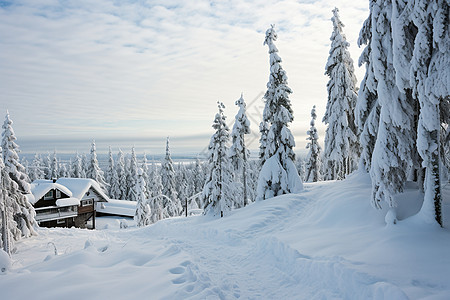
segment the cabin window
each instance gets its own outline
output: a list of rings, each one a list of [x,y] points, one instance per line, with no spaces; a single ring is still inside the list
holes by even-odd
[[[47,192],[44,196],[44,200],[49,200],[54,198],[54,190],[51,190]]]
[[[81,201],[81,206],[86,206],[93,205],[93,200],[91,199],[87,200],[85,200]]]
[[[57,190],[56,191],[56,197],[57,199],[61,198],[61,191]]]
[[[57,224],[65,224],[65,219],[58,219],[57,222]]]

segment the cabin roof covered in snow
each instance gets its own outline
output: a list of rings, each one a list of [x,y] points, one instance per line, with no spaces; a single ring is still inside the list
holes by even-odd
[[[81,200],[86,193],[92,187],[94,191],[107,201],[110,199],[102,190],[96,181],[92,179],[86,178],[59,178],[56,182],[68,188],[72,192],[72,196]]]
[[[97,203],[97,209],[96,207],[97,212],[100,212],[108,214],[116,215],[133,217],[135,215],[137,202],[135,201],[129,201],[121,200],[109,199],[107,203]]]
[[[34,197],[34,199],[30,198],[27,200],[32,204],[34,204],[42,198],[45,194],[51,190],[56,189],[60,190],[62,192],[67,195],[67,196],[72,197],[72,192],[66,187],[58,183],[55,183],[51,180],[35,180],[31,185],[31,191]]]

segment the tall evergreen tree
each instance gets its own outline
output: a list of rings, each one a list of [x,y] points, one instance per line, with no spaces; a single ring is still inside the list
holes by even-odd
[[[58,159],[56,153],[56,148],[53,153],[53,155],[51,159],[51,171],[50,173],[51,179],[57,179],[59,176],[59,166]]]
[[[84,152],[81,156],[81,178],[87,178],[88,162],[87,156]]]
[[[211,138],[208,148],[208,163],[210,168],[210,172],[207,180],[204,186],[202,194],[205,214],[210,214],[223,217],[226,212],[231,210],[234,206],[234,195],[231,184],[232,184],[232,174],[228,157],[228,145],[230,138],[229,129],[225,122],[226,118],[223,111],[225,107],[223,103],[218,102],[218,107],[219,111],[215,116],[214,122],[212,126],[215,130],[215,132]]]
[[[240,207],[248,205],[248,189],[247,178],[248,160],[250,153],[245,144],[245,139],[244,135],[250,133],[250,122],[246,115],[246,104],[241,93],[241,96],[235,103],[239,108],[237,115],[235,117],[235,121],[231,135],[232,137],[232,144],[230,148],[230,153],[229,153],[231,164],[234,168],[236,181],[242,182],[242,198],[237,200],[237,206]]]
[[[27,237],[36,233],[34,229],[37,225],[35,219],[35,211],[33,207],[29,202],[27,197],[32,196],[29,180],[24,168],[19,161],[19,155],[18,157],[19,147],[15,141],[17,140],[12,127],[13,122],[10,118],[9,113],[7,112],[3,126],[2,139],[2,156],[5,167],[4,168],[6,172],[2,177],[11,179],[11,183],[6,187],[9,199],[11,199],[9,206],[12,211],[13,216],[18,228],[23,236]]]
[[[177,194],[176,187],[175,173],[173,165],[173,162],[171,158],[169,144],[169,137],[167,137],[166,144],[166,152],[165,157],[161,165],[161,179],[163,188],[162,193],[164,195],[172,201],[175,205],[170,206],[169,203],[164,203],[164,207],[171,207],[171,208],[168,212],[170,216],[179,216],[182,212],[182,207]],[[168,202],[168,199],[164,200]]]
[[[115,168],[115,172],[117,176],[117,177],[114,183],[113,190],[115,191],[114,194],[115,199],[126,200],[127,198],[127,179],[125,167],[125,160],[123,150],[119,149]]]
[[[82,173],[83,173],[82,157],[80,156],[78,152],[76,152],[76,154],[72,164],[72,172],[71,177],[76,178],[84,178]]]
[[[114,160],[112,152],[111,146],[109,146],[108,158],[108,162],[107,169],[105,175],[105,180],[108,185],[108,193],[110,197],[113,197],[113,190],[112,192],[115,176],[116,178],[115,165]]]
[[[33,160],[30,170],[30,181],[32,182],[38,179],[44,179],[45,174],[43,168],[43,164],[42,159],[38,153],[36,153]]]
[[[0,155],[0,220],[1,218],[0,227],[0,248],[4,250],[8,255],[11,255],[11,251],[13,247],[14,240],[13,236],[20,238],[21,234],[20,230],[17,228],[17,224],[14,220],[13,215],[13,206],[11,202],[11,199],[8,194],[8,191],[11,191],[11,181],[8,173],[3,162],[2,155]],[[1,146],[0,149],[1,152]]]
[[[137,159],[135,149],[135,147],[132,147],[131,157],[130,158],[128,166],[127,179],[127,188],[128,186],[127,200],[133,201],[137,201],[138,193],[139,193],[137,180],[138,178],[138,170]]]
[[[102,190],[106,193],[107,193],[107,184],[104,179],[104,174],[102,170],[100,169],[99,164],[97,158],[95,141],[93,141],[91,147],[90,155],[90,159],[88,163],[88,167],[86,171],[86,177],[95,180],[99,185]]]
[[[162,195],[163,186],[162,185],[161,176],[159,171],[157,167],[153,161],[152,166],[151,187],[152,187],[150,195],[151,198],[161,195]]]
[[[142,168],[138,168],[136,183],[137,181],[136,190],[136,199],[137,203],[136,206],[136,210],[134,218],[136,222],[137,226],[142,227],[151,224],[151,210],[150,206],[147,202],[146,191],[146,183],[143,177],[144,172]]]
[[[391,23],[392,13],[392,1],[386,0],[373,3],[371,15],[372,35],[371,39],[373,68],[377,86],[378,99],[380,107],[380,119],[375,146],[373,151],[370,171],[372,182],[372,205],[377,208],[381,208],[381,201],[386,201],[390,207],[389,222],[395,223],[396,219],[394,195],[403,191],[408,173],[413,168],[414,129],[414,105],[411,98],[401,92],[396,84],[397,80],[393,63],[393,40]]]
[[[58,169],[59,175],[58,173],[58,178],[66,178],[70,177],[69,173],[66,166],[66,163],[64,163],[60,161],[59,164]]]
[[[293,113],[289,97],[292,92],[287,83],[287,76],[280,63],[282,60],[278,54],[278,50],[274,43],[277,39],[277,34],[273,26],[266,31],[264,44],[268,46],[270,58],[270,70],[269,81],[267,84],[267,90],[264,96],[265,102],[265,107],[263,113],[263,122],[267,122],[270,126],[264,146],[264,155],[262,161],[265,161],[260,173],[258,184],[258,192],[257,199],[262,200],[278,195],[294,192],[297,192],[302,189],[302,183],[294,164],[295,156],[293,149],[295,142],[292,134],[287,125],[293,121]]]
[[[396,34],[401,38],[401,45],[407,46],[394,49],[399,52],[397,62],[409,49],[403,50],[414,43],[411,61],[411,67],[407,64],[401,65],[399,62],[396,66],[397,73],[409,75],[409,82],[412,87],[414,96],[419,100],[420,110],[418,126],[417,148],[425,166],[424,202],[419,214],[429,223],[437,222],[441,226],[443,225],[442,214],[442,201],[440,172],[441,152],[441,123],[448,125],[449,119],[443,119],[440,110],[441,106],[447,107],[450,97],[449,73],[450,67],[449,48],[450,50],[449,2],[444,0],[419,0],[412,3],[399,0],[394,1],[395,20],[398,20],[400,34]],[[411,37],[411,24],[403,21],[409,17],[415,27],[413,33],[417,33],[413,41]]]
[[[148,162],[147,159],[146,154],[144,151],[143,160],[141,166],[143,172],[142,176],[144,181],[146,185],[146,189],[145,193],[146,199],[149,199],[150,197],[150,190],[151,188],[149,174]]]
[[[310,126],[311,126],[309,131],[307,131],[308,136],[307,140],[310,140],[305,148],[310,149],[307,156],[306,161],[305,174],[306,172],[305,180],[307,181],[316,182],[321,180],[321,176],[320,171],[321,170],[320,153],[321,148],[318,142],[318,135],[317,130],[315,126],[315,121],[317,117],[316,113],[315,104],[311,110],[311,114],[312,120],[311,118]]]
[[[354,119],[354,111],[357,97],[356,88],[356,78],[354,74],[353,62],[350,56],[348,49],[349,45],[343,32],[344,26],[339,17],[339,10],[335,8],[331,19],[333,23],[333,32],[330,38],[331,42],[331,48],[329,52],[329,57],[325,68],[326,70],[325,74],[329,76],[329,81],[327,85],[328,93],[328,99],[326,112],[323,118],[323,122],[328,125],[324,142],[325,176],[326,180],[343,179],[357,167],[357,160],[359,156],[359,149],[356,126]]]

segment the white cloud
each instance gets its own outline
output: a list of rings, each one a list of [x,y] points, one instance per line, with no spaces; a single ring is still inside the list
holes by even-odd
[[[265,1],[162,1],[116,2],[103,0],[93,1],[30,1],[15,1],[9,6],[0,7],[0,109],[9,108],[15,124],[16,134],[25,138],[44,136],[64,137],[125,136],[186,136],[212,133],[211,125],[216,109],[216,100],[225,101],[228,120],[232,120],[236,111],[234,103],[242,91],[248,102],[264,90],[268,77],[268,50],[262,45],[265,31],[271,23],[275,23],[279,34],[278,47],[294,93],[291,98],[293,103],[295,120],[292,126],[295,135],[303,136],[308,127],[310,110],[313,104],[317,104],[319,116],[325,111],[327,78],[323,75],[332,27],[330,19],[334,5],[339,7],[354,61],[357,61],[360,52],[356,45],[356,40],[363,21],[367,16],[368,1],[327,1],[280,1],[269,3]],[[359,69],[357,75],[360,80],[364,71]],[[296,145],[303,146],[305,141],[298,140]]]

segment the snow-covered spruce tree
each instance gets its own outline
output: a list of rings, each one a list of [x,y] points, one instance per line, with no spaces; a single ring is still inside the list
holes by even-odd
[[[398,72],[410,73],[410,83],[413,89],[413,95],[418,99],[420,106],[417,145],[418,152],[423,160],[422,164],[426,170],[424,188],[425,195],[423,205],[419,214],[428,223],[436,222],[442,227],[442,201],[440,175],[440,149],[441,122],[447,122],[448,127],[448,120],[441,120],[440,106],[448,100],[450,93],[449,76],[450,64],[449,51],[450,47],[449,10],[449,2],[444,0],[419,0],[412,3],[405,3],[399,0],[394,9],[400,10],[404,8],[405,16],[409,16],[417,29],[417,34],[415,38],[410,70],[404,70],[400,64],[396,65]],[[409,32],[406,24],[402,28],[405,35]],[[401,21],[403,14],[398,14]],[[399,56],[404,53],[399,52]]]
[[[318,141],[318,135],[317,130],[315,126],[315,121],[317,117],[316,113],[315,104],[311,111],[311,116],[312,118],[310,124],[310,130],[307,131],[308,139],[309,141],[306,147],[309,151],[306,159],[305,174],[306,172],[305,180],[309,182],[316,182],[321,180],[321,176],[320,172],[321,168],[320,153],[321,148]]]
[[[161,180],[163,188],[162,194],[169,198],[164,200],[164,207],[168,208],[168,212],[171,217],[175,216],[179,216],[182,212],[182,207],[176,190],[176,186],[175,173],[171,157],[169,145],[169,137],[167,137],[166,144],[166,153],[164,158],[161,164]],[[171,205],[166,201],[172,200],[173,205]]]
[[[30,175],[29,173],[30,181],[32,182],[38,179],[44,179],[45,173],[43,169],[43,164],[42,159],[38,153],[36,153],[33,160],[30,170]]]
[[[151,183],[150,198],[148,202],[150,206],[151,212],[151,223],[154,223],[164,218],[169,217],[166,213],[166,211],[164,208],[164,204],[165,196],[162,195],[162,186],[160,173],[155,164],[152,162],[151,175]]]
[[[57,179],[59,176],[59,166],[58,159],[56,154],[56,150],[54,150],[51,160],[51,168],[50,173],[51,179]]]
[[[84,178],[83,175],[83,169],[84,171],[83,165],[82,158],[77,151],[76,154],[72,164],[72,172],[71,177],[76,178]]]
[[[25,172],[25,168],[20,164],[18,155],[19,147],[16,143],[16,139],[12,125],[13,123],[9,116],[9,113],[7,112],[3,126],[2,139],[2,156],[5,167],[4,168],[6,172],[4,178],[10,178],[12,183],[6,187],[9,199],[13,199],[9,205],[12,209],[12,213],[18,229],[21,231],[21,235],[27,237],[35,234],[34,227],[38,226],[35,220],[35,210],[28,200],[28,197],[32,197],[29,179]]]
[[[120,148],[119,150],[115,167],[115,172],[117,177],[113,177],[115,178],[112,190],[114,193],[114,197],[115,199],[126,200],[127,198],[127,178],[125,168],[125,163],[124,154],[123,152]]]
[[[149,172],[148,163],[146,155],[146,154],[144,151],[143,160],[141,165],[142,171],[143,169],[143,174],[142,174],[144,182],[146,183],[146,191],[145,193],[146,199],[149,199],[150,195],[150,190],[151,188],[150,183]]]
[[[267,84],[267,90],[264,96],[265,102],[265,106],[262,119],[270,125],[265,144],[264,155],[265,161],[262,167],[259,175],[257,193],[257,200],[264,200],[279,195],[298,192],[302,189],[302,182],[294,165],[295,157],[293,149],[295,142],[292,134],[287,125],[293,121],[293,113],[288,95],[292,92],[287,83],[287,76],[281,65],[281,60],[274,42],[278,38],[273,25],[266,32],[264,44],[268,45],[270,57],[270,70],[269,81]]]
[[[201,193],[205,182],[205,174],[202,167],[202,164],[198,158],[196,158],[195,164],[193,170],[193,178],[194,194]]]
[[[247,173],[248,167],[248,160],[250,156],[250,152],[245,145],[245,134],[250,134],[250,122],[246,115],[246,104],[241,93],[241,96],[235,103],[239,108],[238,112],[235,117],[235,122],[231,134],[232,140],[232,144],[229,151],[230,162],[234,170],[235,181],[242,183],[242,192],[236,201],[236,206],[237,208],[245,206],[249,204],[248,195]]]
[[[339,17],[339,10],[335,8],[331,19],[333,24],[333,31],[330,38],[331,44],[328,60],[325,67],[325,74],[329,76],[329,80],[327,84],[328,96],[327,109],[322,121],[329,127],[327,127],[324,141],[324,167],[326,172],[324,175],[326,180],[344,179],[346,175],[356,169],[359,156],[359,146],[354,118],[354,110],[356,103],[357,96],[356,89],[356,77],[354,73],[353,61],[348,50],[349,45],[343,32],[344,26]]]
[[[362,168],[369,172],[371,165],[372,155],[376,140],[378,131],[380,111],[380,106],[378,102],[377,87],[377,82],[374,74],[372,58],[372,46],[371,42],[372,36],[372,8],[374,4],[374,1],[370,1],[370,12],[369,16],[365,21],[359,35],[358,44],[359,47],[366,45],[362,52],[358,62],[359,66],[365,64],[366,71],[363,79],[361,82],[355,109],[355,120],[358,130],[360,147],[361,147],[360,163]]]
[[[17,239],[20,238],[21,234],[20,230],[18,230],[15,222],[13,216],[13,207],[11,204],[11,199],[9,198],[8,191],[11,191],[11,181],[8,173],[5,168],[3,161],[2,155],[0,155],[0,222],[0,248],[4,250],[8,255],[11,255],[11,250],[12,250],[14,241],[13,236],[17,236]],[[1,146],[0,149],[1,152]]]
[[[232,188],[232,179],[233,175],[231,169],[228,157],[228,145],[230,138],[229,129],[225,122],[226,118],[224,111],[225,105],[221,102],[217,102],[219,111],[216,115],[212,126],[216,132],[212,135],[208,149],[208,161],[210,172],[203,189],[202,195],[204,206],[204,213],[223,217],[226,212],[231,210],[235,206],[234,194]]]
[[[108,157],[108,163],[107,168],[105,174],[105,180],[108,185],[108,194],[110,197],[114,199],[112,189],[113,187],[114,179],[116,176],[114,159],[113,156],[111,146],[109,146]]]
[[[81,167],[82,165],[81,172],[81,178],[87,178],[87,176],[88,162],[87,156],[84,152],[81,157]]]
[[[157,167],[155,163],[153,161],[152,165],[151,180],[151,185],[152,189],[150,191],[150,197],[152,198],[157,196],[162,195],[162,190],[163,190],[160,172]]]
[[[99,185],[102,190],[106,193],[107,193],[107,184],[104,179],[103,171],[100,169],[97,158],[95,141],[93,141],[91,147],[90,155],[90,159],[88,163],[88,167],[86,171],[86,177],[95,180]]]
[[[176,190],[180,204],[182,208],[180,215],[182,215],[186,214],[187,217],[187,210],[186,210],[188,198],[189,198],[188,189],[188,182],[187,178],[188,176],[186,167],[183,164],[179,163],[177,167],[175,172],[176,184]]]
[[[58,169],[59,175],[58,173],[58,178],[66,178],[70,177],[69,171],[68,170],[66,166],[66,163],[64,163],[60,161],[59,164]]]
[[[136,222],[137,226],[142,227],[151,224],[151,210],[149,204],[147,203],[146,190],[146,183],[143,177],[144,172],[142,168],[138,168],[136,183],[137,181],[136,187],[137,199],[136,210],[134,218]]]
[[[48,152],[46,156],[43,159],[43,165],[44,175],[44,179],[51,179],[51,156],[49,152]]]
[[[131,157],[128,165],[127,180],[127,188],[128,186],[127,195],[127,200],[133,201],[137,201],[138,192],[138,184],[137,180],[138,176],[138,170],[137,159],[135,149],[135,147],[132,147]]]
[[[393,61],[393,39],[391,26],[392,8],[392,1],[386,0],[373,3],[371,14],[372,18],[371,23],[372,28],[371,51],[374,75],[377,82],[378,101],[380,106],[380,118],[376,141],[372,156],[370,173],[372,181],[372,205],[376,208],[381,208],[381,201],[386,201],[391,209],[386,218],[387,223],[395,223],[396,219],[394,195],[403,191],[408,173],[413,168],[413,157],[412,153],[414,146],[414,113],[412,99],[401,93],[396,83],[396,76]]]

